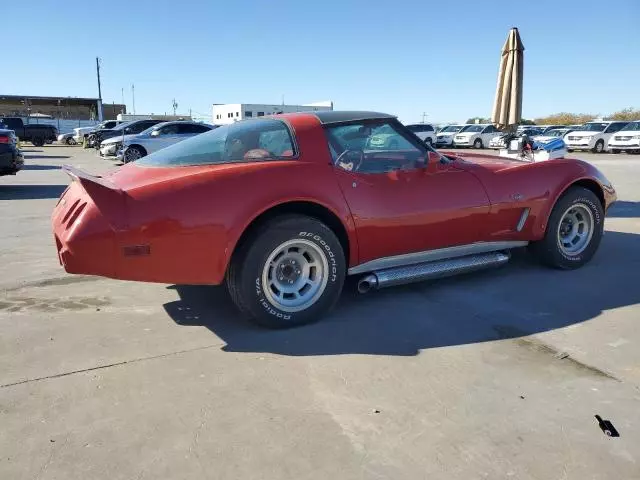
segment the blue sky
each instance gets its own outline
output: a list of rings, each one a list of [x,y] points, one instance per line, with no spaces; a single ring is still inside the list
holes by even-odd
[[[102,58],[102,89],[105,102],[121,102],[123,87],[126,103],[131,110],[131,83],[135,84],[136,113],[169,113],[174,96],[181,112],[192,110],[210,116],[211,103],[280,103],[283,94],[286,104],[333,100],[337,109],[365,109],[394,113],[406,122],[419,122],[426,111],[428,121],[463,121],[472,116],[491,114],[500,50],[510,27],[518,26],[526,49],[523,116],[529,118],[562,111],[606,114],[630,106],[640,108],[640,0],[580,1],[430,1],[328,0],[313,2],[298,0],[163,1],[111,0],[107,2],[30,0],[5,2],[3,6],[3,43],[15,57],[10,75],[0,71],[0,94],[96,96],[95,56]]]

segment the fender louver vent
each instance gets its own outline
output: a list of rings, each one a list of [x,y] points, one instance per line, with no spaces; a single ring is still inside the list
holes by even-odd
[[[69,229],[85,208],[87,204],[86,202],[81,203],[83,204],[77,205],[77,201],[69,212],[73,212],[69,215],[69,213],[64,217],[69,219],[66,223],[66,229]]]

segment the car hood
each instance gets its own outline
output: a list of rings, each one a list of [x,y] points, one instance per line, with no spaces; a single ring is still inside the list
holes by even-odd
[[[640,131],[638,130],[632,130],[626,131],[628,130],[623,130],[618,132],[617,132],[613,135],[618,136],[638,136],[640,135]]]
[[[573,136],[590,136],[600,134],[604,133],[603,132],[595,131],[586,131],[576,130],[578,131],[573,131],[568,134],[568,135]]]
[[[437,134],[437,137],[448,137],[453,136],[458,134],[454,132],[441,132]]]
[[[126,142],[131,139],[136,137],[139,135],[135,135],[131,134],[132,135],[126,135],[123,137],[120,135],[114,136],[105,140],[101,142],[101,145],[107,145],[122,142],[124,137],[124,142]]]
[[[479,132],[461,132],[454,134],[457,136],[471,137],[472,136],[481,133]]]

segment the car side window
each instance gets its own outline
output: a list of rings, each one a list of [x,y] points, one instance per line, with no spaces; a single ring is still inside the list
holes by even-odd
[[[397,170],[413,170],[423,163],[427,153],[407,138],[398,126],[392,123],[361,123],[335,126],[327,128],[327,136],[334,159],[334,163],[337,167],[348,171],[373,174],[386,173]]]
[[[159,135],[164,136],[169,135],[173,135],[178,133],[178,125],[176,124],[171,124],[173,125],[168,125],[159,129]]]
[[[177,134],[191,134],[202,133],[209,130],[209,129],[203,126],[191,124],[177,124]]]
[[[197,134],[206,132],[210,130],[211,130],[211,128],[205,125],[189,125],[190,129],[190,133],[194,133]]]

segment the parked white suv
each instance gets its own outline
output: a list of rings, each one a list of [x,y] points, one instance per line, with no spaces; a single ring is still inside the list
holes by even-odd
[[[459,132],[466,125],[447,125],[441,130],[437,133],[435,143],[436,147],[452,147],[455,134]]]
[[[431,146],[436,144],[436,135],[435,128],[430,124],[411,124],[405,126],[410,130],[423,141]]]
[[[500,132],[500,131],[491,124],[468,124],[463,127],[454,137],[453,143],[455,147],[461,147],[486,148],[489,144],[490,140]]]
[[[595,153],[600,153],[604,151],[611,136],[616,133],[622,130],[629,122],[619,121],[595,121],[593,122],[588,122],[583,125],[577,130],[570,132],[564,139],[568,151],[579,150],[589,150]]]
[[[618,153],[622,151],[625,151],[629,153],[640,153],[640,120],[628,123],[622,130],[611,136],[608,142],[608,149],[613,153]]]

